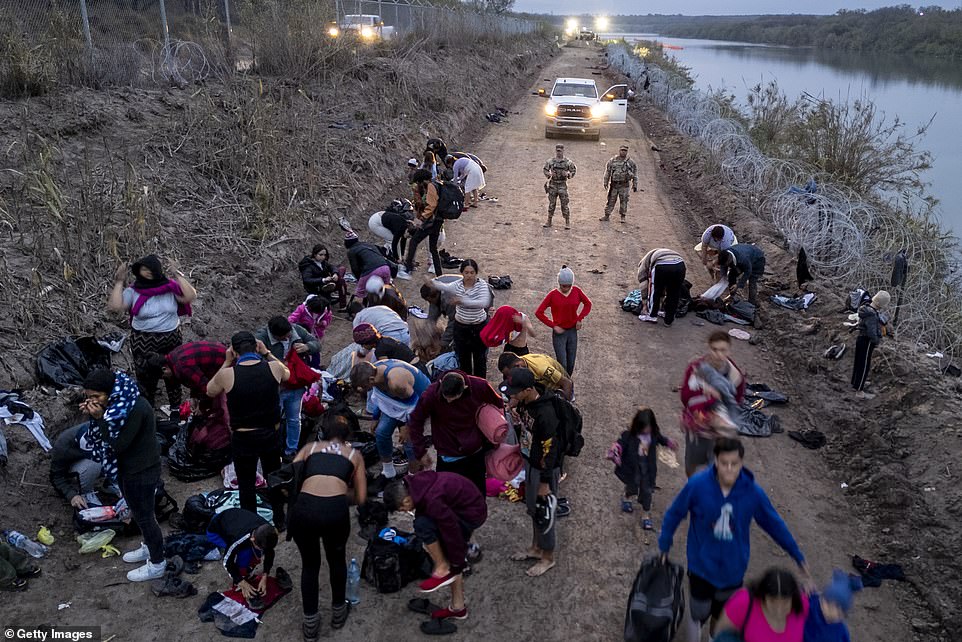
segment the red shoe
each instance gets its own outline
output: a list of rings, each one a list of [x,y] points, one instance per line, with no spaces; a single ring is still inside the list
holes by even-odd
[[[450,606],[445,608],[433,611],[431,614],[431,618],[440,620],[445,619],[450,619],[463,620],[467,619],[468,615],[466,607],[459,610],[453,610]]]
[[[457,578],[460,575],[449,571],[449,573],[442,577],[435,577],[433,575],[419,584],[419,590],[422,592],[429,593],[452,584]]]

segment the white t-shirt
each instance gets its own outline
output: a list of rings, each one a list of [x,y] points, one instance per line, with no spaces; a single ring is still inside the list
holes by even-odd
[[[702,245],[721,251],[726,250],[737,243],[737,239],[732,229],[725,225],[717,224],[709,227],[705,230],[702,236]],[[711,231],[716,227],[721,227],[725,231],[721,241],[717,241],[711,237]]]
[[[162,333],[171,332],[177,329],[179,325],[179,318],[177,312],[177,302],[173,293],[168,293],[160,295],[152,296],[146,300],[136,316],[132,317],[131,324],[134,330],[145,332]],[[126,309],[130,310],[140,296],[133,288],[127,287],[123,293],[123,301]]]

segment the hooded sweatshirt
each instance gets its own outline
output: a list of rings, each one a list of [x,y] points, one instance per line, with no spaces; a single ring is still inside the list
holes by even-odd
[[[810,608],[804,629],[804,642],[851,642],[849,631],[846,624],[842,622],[831,623],[827,622],[821,608],[821,600],[819,595],[814,594],[809,597]]]
[[[688,570],[718,588],[722,589],[741,586],[750,558],[750,527],[753,520],[800,565],[804,562],[804,557],[792,535],[762,488],[755,482],[753,474],[744,467],[727,497],[723,495],[713,465],[691,477],[666,512],[659,538],[659,549],[666,554],[670,550],[675,532],[686,515],[690,518],[687,542]]]
[[[418,516],[430,517],[437,525],[442,548],[451,565],[453,571],[457,572],[463,569],[467,552],[467,542],[460,527],[462,522],[477,530],[487,519],[487,510],[485,498],[471,481],[457,473],[423,471],[404,478]]]

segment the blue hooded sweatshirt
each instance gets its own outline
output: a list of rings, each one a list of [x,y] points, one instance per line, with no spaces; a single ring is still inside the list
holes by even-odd
[[[831,623],[827,622],[821,608],[821,603],[818,595],[812,594],[809,603],[810,607],[804,629],[804,642],[851,642],[848,628],[844,622]]]
[[[683,519],[689,515],[689,528],[687,540],[688,571],[702,578],[720,590],[741,586],[750,558],[750,527],[753,519],[799,564],[804,563],[804,557],[796,542],[764,491],[754,480],[754,476],[747,468],[743,468],[728,496],[724,496],[716,477],[715,466],[711,466],[692,476],[666,512],[659,538],[659,548],[664,553],[669,553],[675,532]]]

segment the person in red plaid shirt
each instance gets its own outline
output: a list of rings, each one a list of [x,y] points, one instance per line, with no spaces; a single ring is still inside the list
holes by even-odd
[[[230,439],[229,425],[225,394],[212,399],[207,396],[207,383],[221,367],[225,359],[226,346],[222,344],[208,341],[192,341],[179,346],[166,355],[156,354],[149,356],[147,361],[149,366],[157,369],[165,380],[173,380],[186,387],[197,404],[198,411],[201,417],[201,424],[191,431],[189,445],[213,450],[229,447]]]

